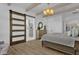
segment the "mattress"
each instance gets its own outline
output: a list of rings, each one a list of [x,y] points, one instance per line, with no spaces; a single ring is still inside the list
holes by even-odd
[[[60,33],[48,33],[50,34],[45,34],[42,38],[42,39],[40,40],[45,41],[56,43],[64,45],[71,47],[74,47],[75,42],[75,38],[67,36],[67,35]]]

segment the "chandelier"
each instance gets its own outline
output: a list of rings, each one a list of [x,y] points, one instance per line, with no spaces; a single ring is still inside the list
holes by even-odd
[[[43,14],[46,16],[50,16],[54,14],[54,10],[51,8],[46,8],[45,10],[44,8]]]

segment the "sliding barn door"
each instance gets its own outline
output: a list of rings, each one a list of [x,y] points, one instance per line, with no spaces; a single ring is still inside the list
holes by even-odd
[[[18,44],[19,43],[26,42],[26,15],[21,13],[10,10],[10,45]]]

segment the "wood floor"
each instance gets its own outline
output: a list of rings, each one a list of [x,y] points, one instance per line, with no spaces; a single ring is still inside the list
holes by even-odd
[[[16,45],[10,46],[8,53],[10,55],[63,55],[65,54],[51,49],[47,48],[41,46],[41,41],[37,40],[33,40],[35,41],[30,41],[25,43],[21,43]]]

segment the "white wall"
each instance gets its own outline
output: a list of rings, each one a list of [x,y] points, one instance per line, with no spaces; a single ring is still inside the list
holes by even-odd
[[[46,18],[47,20],[47,29],[48,33],[62,33],[63,32],[62,28],[63,30],[63,26],[62,23],[63,25],[62,20],[62,16],[60,15],[56,15],[52,17],[52,16]]]
[[[46,25],[47,31],[47,33],[62,33],[63,31],[63,25],[62,14],[58,15],[56,15],[43,18],[38,17],[38,19],[36,23],[37,25],[39,21],[43,22],[44,25]]]
[[[36,25],[36,29],[37,31],[38,23],[41,22],[42,22],[44,27],[44,25],[46,25],[47,20],[45,18],[41,18],[37,17],[35,21]],[[41,28],[44,29],[44,28],[45,27]]]
[[[79,23],[79,13],[74,14],[72,13],[68,13],[63,16],[65,16],[64,20],[68,23],[72,24],[73,23]]]
[[[9,11],[10,9],[21,13],[25,13],[28,14],[25,12],[26,11],[21,8],[13,6],[8,6],[5,4],[0,4],[0,40],[5,40],[6,43],[10,43],[9,39],[10,41],[10,31],[9,26],[10,28],[9,23],[10,23],[9,20]],[[29,37],[26,38],[29,39]],[[27,31],[27,33],[28,33],[28,32]]]
[[[0,40],[5,40],[8,44],[9,42],[9,14],[8,7],[4,6],[6,5],[0,4]]]

